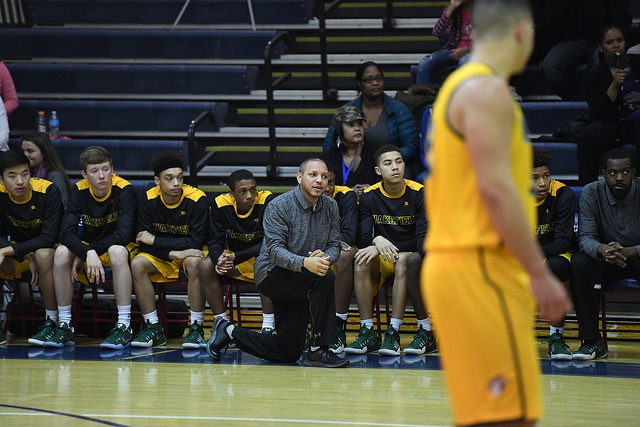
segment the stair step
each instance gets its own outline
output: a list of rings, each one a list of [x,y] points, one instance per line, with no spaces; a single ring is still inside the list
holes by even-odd
[[[247,146],[227,145],[225,146],[206,146],[204,151],[211,152],[270,152],[270,146]],[[322,153],[322,148],[320,145],[316,146],[286,146],[280,145],[276,148],[277,152],[288,153]]]

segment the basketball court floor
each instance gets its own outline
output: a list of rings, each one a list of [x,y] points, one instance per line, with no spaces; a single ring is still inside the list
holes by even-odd
[[[228,349],[220,363],[211,361],[205,351],[188,351],[180,349],[181,339],[170,340],[167,346],[150,349],[127,349],[120,351],[100,351],[97,340],[80,338],[76,346],[57,350],[29,347],[24,339],[14,338],[10,345],[0,346],[0,373],[5,385],[0,392],[0,426],[34,425],[38,426],[115,425],[137,426],[154,425],[286,426],[445,426],[453,424],[437,354],[424,356],[379,357],[375,354],[349,357],[352,365],[345,369],[303,368],[301,360],[296,364],[276,364],[266,362],[235,349]],[[542,368],[545,414],[539,426],[640,426],[640,342],[610,341],[608,360],[588,362],[552,362],[546,358],[546,345],[541,341],[539,348]],[[577,347],[577,340],[568,340],[571,349]],[[412,337],[402,337],[404,347]]]

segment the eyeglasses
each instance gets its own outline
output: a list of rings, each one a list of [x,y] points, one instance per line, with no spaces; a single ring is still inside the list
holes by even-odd
[[[368,84],[370,84],[374,82],[374,81],[378,83],[383,82],[383,76],[376,76],[374,77],[361,79],[361,82]]]

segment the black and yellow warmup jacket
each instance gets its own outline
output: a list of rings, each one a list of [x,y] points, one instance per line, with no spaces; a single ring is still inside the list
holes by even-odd
[[[215,263],[226,248],[235,253],[235,265],[239,264],[259,254],[264,235],[263,228],[263,216],[265,208],[276,197],[269,191],[258,191],[252,207],[247,213],[241,215],[237,213],[236,200],[228,193],[217,196],[211,207],[210,238],[208,243],[209,255]]]
[[[356,242],[358,225],[358,205],[356,193],[349,187],[336,185],[332,198],[333,197],[337,201],[340,217],[340,228],[341,240],[351,246],[354,246]]]
[[[137,207],[136,195],[133,186],[126,180],[114,174],[111,179],[111,187],[107,194],[100,198],[95,196],[87,179],[80,180],[72,189],[69,198],[68,206],[63,218],[60,234],[60,242],[69,248],[73,253],[84,261],[89,250],[95,250],[98,255],[105,253],[113,245],[120,245],[124,246],[135,240],[134,236]],[[79,225],[83,226],[78,234]]]
[[[60,191],[52,182],[37,178],[30,178],[30,184],[31,190],[28,198],[23,202],[14,201],[4,186],[0,184],[0,247],[13,246],[14,256],[17,260],[22,261],[24,256],[41,248],[52,248],[57,241],[60,224],[63,212]]]
[[[207,238],[209,215],[209,208],[207,198],[204,192],[187,184],[183,184],[181,197],[175,205],[168,205],[162,200],[160,187],[156,186],[147,191],[140,210],[138,225],[138,231],[147,231],[155,236],[153,246],[139,245],[142,251],[166,260],[170,260],[169,255],[170,250],[201,249]]]
[[[374,237],[380,235],[392,242],[402,252],[418,252],[423,255],[423,245],[427,227],[424,206],[424,194],[423,185],[405,178],[405,187],[399,195],[392,196],[385,192],[382,181],[365,189],[360,201],[359,212],[359,230],[358,247],[363,248],[371,245]]]
[[[574,231],[575,207],[575,195],[571,189],[564,184],[556,180],[552,180],[550,184],[549,192],[544,200],[537,203],[538,223],[536,230],[537,236],[545,257],[556,256],[566,253],[575,248],[576,242]]]

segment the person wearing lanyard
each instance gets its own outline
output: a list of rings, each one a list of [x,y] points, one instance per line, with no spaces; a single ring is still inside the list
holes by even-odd
[[[364,140],[364,130],[363,123],[365,119],[363,113],[353,106],[343,106],[338,109],[333,117],[334,128],[333,137],[334,142],[331,148],[323,154],[323,160],[336,172],[336,184],[352,188],[359,198],[363,190],[379,181],[374,169],[374,147],[369,146]]]

